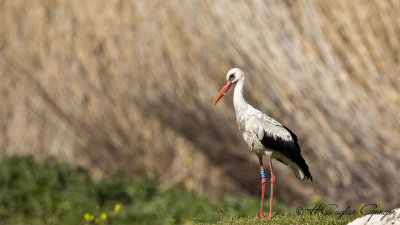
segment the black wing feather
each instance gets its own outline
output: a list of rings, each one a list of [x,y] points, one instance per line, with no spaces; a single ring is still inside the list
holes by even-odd
[[[311,180],[312,182],[312,177],[309,171],[308,166],[305,161],[301,154],[300,145],[299,147],[297,136],[289,129],[284,126],[283,126],[290,134],[293,140],[294,141],[285,141],[279,137],[274,138],[274,137],[264,132],[264,136],[262,140],[260,140],[261,142],[265,147],[279,152],[298,165],[303,172],[306,178]]]

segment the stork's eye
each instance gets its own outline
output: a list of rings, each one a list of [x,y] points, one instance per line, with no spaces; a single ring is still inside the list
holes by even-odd
[[[234,74],[230,74],[229,79],[230,80],[232,81],[234,78]]]

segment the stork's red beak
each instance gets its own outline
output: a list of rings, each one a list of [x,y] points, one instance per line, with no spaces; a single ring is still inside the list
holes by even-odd
[[[224,85],[219,94],[215,100],[213,105],[215,106],[217,103],[225,94],[232,85],[231,81],[229,79]]]

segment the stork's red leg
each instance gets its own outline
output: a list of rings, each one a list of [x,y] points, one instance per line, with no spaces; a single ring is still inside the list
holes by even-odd
[[[271,185],[270,202],[270,208],[269,215],[267,219],[270,220],[272,218],[272,214],[273,198],[273,186],[275,182],[275,178],[272,166],[271,158],[269,157],[268,156],[270,168],[271,174]]]
[[[260,168],[261,175],[262,181],[262,187],[261,204],[260,215],[260,219],[264,219],[265,217],[263,215],[264,201],[265,185],[267,182],[264,169],[263,165],[262,156],[259,156]]]

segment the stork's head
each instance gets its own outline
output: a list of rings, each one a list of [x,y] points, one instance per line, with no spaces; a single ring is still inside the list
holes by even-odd
[[[240,80],[244,79],[244,75],[243,71],[238,68],[234,68],[230,70],[229,71],[226,76],[226,80],[227,80],[214,102],[214,106],[215,106],[217,102],[221,99],[232,85],[236,83]]]

